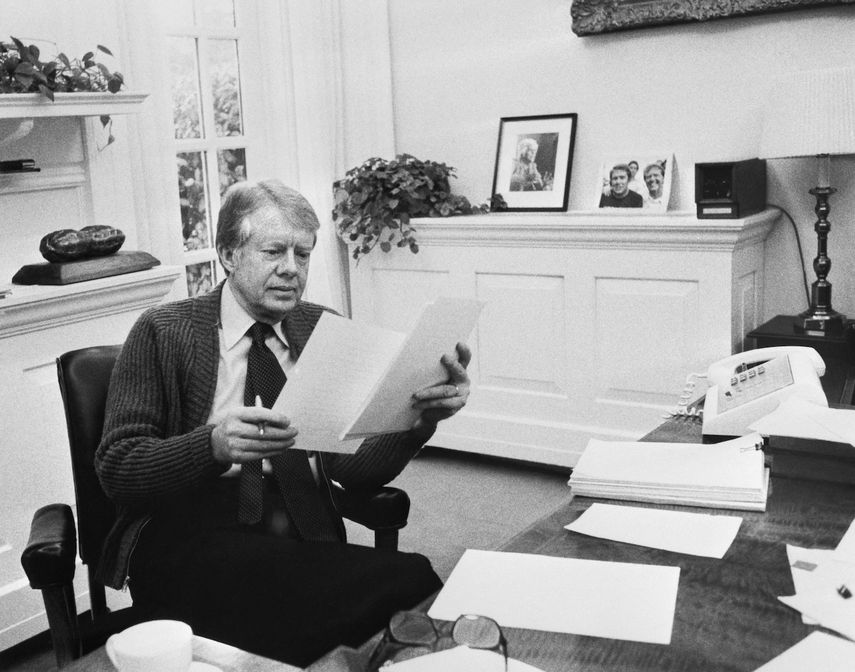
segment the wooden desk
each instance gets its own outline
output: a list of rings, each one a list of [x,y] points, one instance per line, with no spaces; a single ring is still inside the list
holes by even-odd
[[[817,629],[803,624],[800,614],[775,599],[794,592],[784,544],[789,543],[803,547],[834,548],[855,515],[855,486],[773,476],[766,512],[715,511],[720,514],[743,516],[743,523],[735,541],[722,560],[703,558],[592,538],[566,531],[562,527],[578,517],[596,499],[577,497],[530,527],[502,547],[502,551],[532,553],[552,556],[677,566],[681,568],[671,644],[666,646],[591,637],[508,629],[509,655],[549,672],[648,671],[752,671]],[[700,423],[680,418],[665,424],[646,438],[665,441],[690,441],[694,435],[700,436]],[[710,509],[652,506],[710,513]],[[640,503],[611,501],[617,505],[648,506]]]
[[[213,640],[194,635],[193,652],[194,661],[206,662],[219,668],[224,672],[300,672],[298,668],[244,651]],[[115,672],[115,668],[108,658],[105,649],[102,647],[64,667],[62,672]]]

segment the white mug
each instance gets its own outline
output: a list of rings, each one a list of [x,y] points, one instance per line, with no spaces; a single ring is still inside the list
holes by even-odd
[[[109,637],[105,646],[109,658],[119,672],[188,672],[192,662],[192,629],[188,624],[174,620],[154,620],[137,624]]]

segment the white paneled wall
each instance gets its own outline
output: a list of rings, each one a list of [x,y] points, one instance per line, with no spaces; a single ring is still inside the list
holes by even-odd
[[[468,408],[441,427],[431,443],[449,448],[566,466],[574,465],[589,438],[636,439],[662,422],[662,413],[673,407],[689,372],[703,372],[711,361],[740,350],[746,333],[762,322],[763,242],[779,213],[771,210],[742,220],[699,220],[688,214],[618,216],[597,213],[505,214],[414,221],[419,234],[419,254],[397,249],[387,254],[376,251],[351,266],[353,317],[405,331],[421,306],[439,294],[477,298],[487,303],[469,343],[474,352],[470,372],[474,385]]]

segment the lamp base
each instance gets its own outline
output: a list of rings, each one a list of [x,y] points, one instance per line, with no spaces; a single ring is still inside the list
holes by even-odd
[[[847,325],[847,320],[844,315],[832,309],[826,310],[818,310],[813,308],[799,315],[793,326],[796,333],[803,333],[810,336],[838,336],[842,334]]]

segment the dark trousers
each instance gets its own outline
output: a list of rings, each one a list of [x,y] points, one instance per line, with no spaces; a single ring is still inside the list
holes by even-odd
[[[195,494],[190,502],[167,508],[145,526],[131,557],[130,586],[134,604],[144,618],[173,618],[189,622],[195,633],[303,668],[338,645],[357,646],[384,628],[393,612],[413,607],[440,588],[441,582],[424,556],[333,542],[313,543],[267,534],[263,529],[241,526],[232,520],[237,503],[219,489],[216,493]]]

